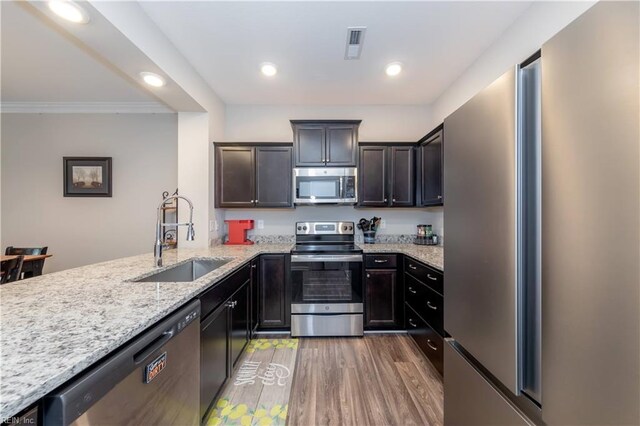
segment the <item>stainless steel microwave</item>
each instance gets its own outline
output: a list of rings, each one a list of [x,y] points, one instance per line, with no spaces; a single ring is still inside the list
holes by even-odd
[[[357,201],[357,168],[335,168],[322,167],[318,168],[294,168],[294,202],[296,205],[325,204],[355,204]]]

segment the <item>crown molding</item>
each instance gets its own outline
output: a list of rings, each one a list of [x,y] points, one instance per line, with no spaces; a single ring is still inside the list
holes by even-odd
[[[5,113],[176,113],[172,109],[158,102],[2,102],[0,105],[0,112]]]

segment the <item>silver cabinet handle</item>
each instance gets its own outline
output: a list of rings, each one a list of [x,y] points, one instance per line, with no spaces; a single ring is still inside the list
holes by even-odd
[[[386,203],[388,201],[387,198],[384,198],[384,202]]]
[[[429,274],[427,274],[427,278],[434,281],[437,281],[437,277],[433,277]]]
[[[412,319],[408,319],[409,324],[414,327],[418,327],[417,326],[413,321]]]
[[[430,301],[427,301],[427,305],[430,309],[437,310],[438,308],[436,306],[432,305]]]
[[[392,198],[392,202],[396,202],[396,201],[395,197],[393,200]]]
[[[416,267],[411,264],[409,264],[408,267],[413,270],[417,270],[417,267]]]
[[[408,287],[408,289],[411,293],[415,294],[417,293],[412,287]]]
[[[368,273],[366,274],[367,278],[370,278],[370,274]]]
[[[228,301],[230,302],[227,302],[226,306],[230,308],[233,308],[234,304],[233,306],[233,301]]]
[[[387,263],[388,261],[388,259],[374,259],[374,262],[377,263]]]
[[[433,345],[431,340],[429,339],[427,339],[427,344],[432,350],[437,351],[437,347]]]
[[[257,268],[257,265],[255,264],[251,266],[254,270],[255,269]]]
[[[437,197],[438,199],[442,199],[442,195],[438,195]]]
[[[259,202],[256,198],[255,203],[257,204]]]

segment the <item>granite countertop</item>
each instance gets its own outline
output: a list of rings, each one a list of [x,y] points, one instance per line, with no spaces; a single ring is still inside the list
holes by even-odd
[[[16,414],[119,347],[237,269],[253,257],[262,253],[289,253],[292,244],[258,244],[250,246],[216,246],[206,249],[189,249],[167,250],[163,255],[165,267],[193,258],[231,258],[230,262],[193,282],[176,283],[130,282],[130,280],[155,272],[152,254],[140,255],[63,271],[0,286],[0,420]]]
[[[220,245],[209,248],[168,250],[164,252],[164,268],[194,258],[226,258],[232,261],[195,281],[179,283],[131,282],[131,280],[159,271],[153,267],[153,254],[147,254],[120,259],[49,274],[23,281],[2,285],[0,289],[0,419],[16,414],[113,351],[236,270],[252,258],[263,253],[289,253],[292,243],[269,244],[262,243],[249,246],[228,246]],[[365,253],[402,253],[441,270],[443,269],[443,248],[436,246],[418,246],[411,244],[359,244]]]

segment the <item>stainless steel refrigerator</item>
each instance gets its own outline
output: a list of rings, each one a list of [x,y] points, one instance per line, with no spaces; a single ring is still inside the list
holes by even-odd
[[[599,2],[544,44],[539,53],[507,72],[445,119],[445,225],[447,232],[445,251],[447,283],[445,291],[445,331],[452,336],[444,347],[445,423],[453,425],[474,424],[640,424],[640,31],[640,4],[636,2]]]

